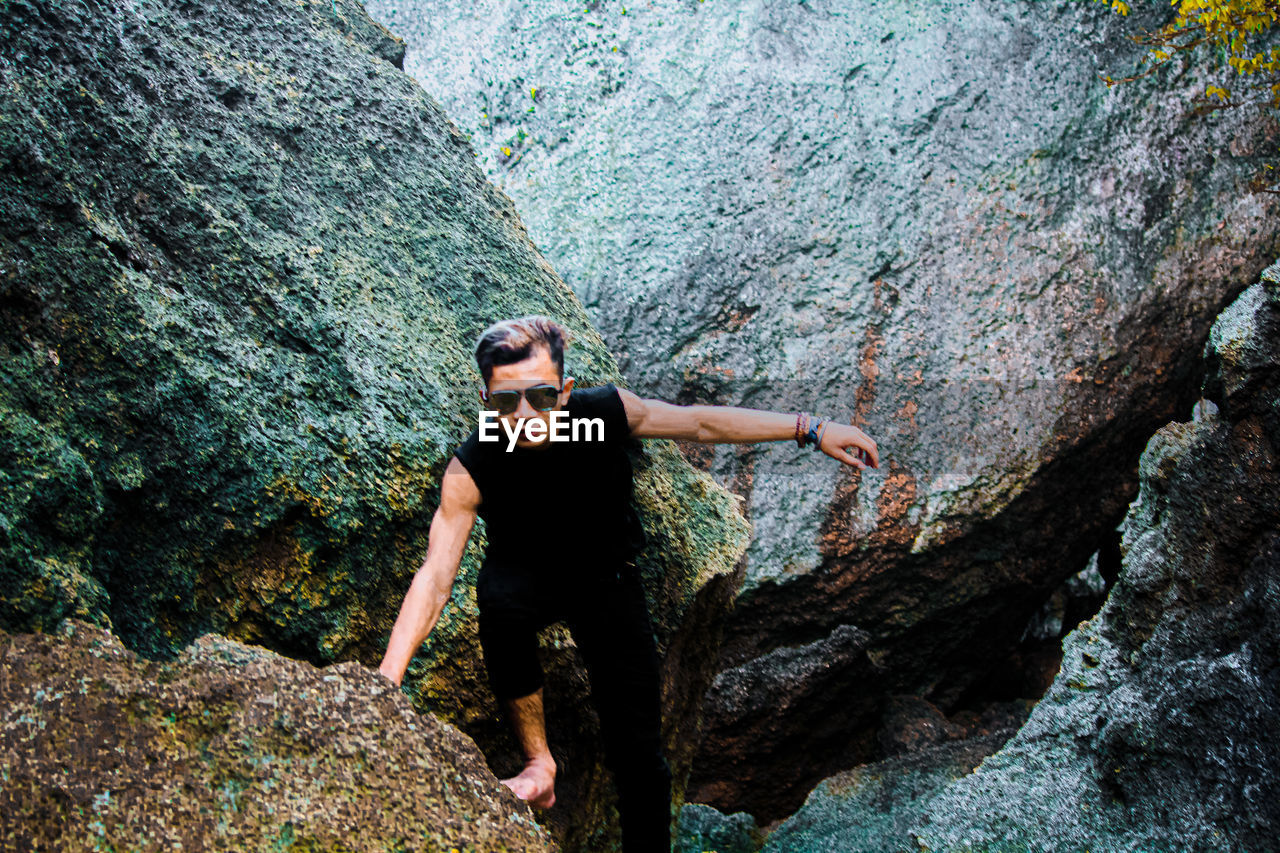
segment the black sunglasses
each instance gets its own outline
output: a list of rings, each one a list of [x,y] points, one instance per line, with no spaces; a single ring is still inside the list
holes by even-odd
[[[482,393],[482,399],[491,404],[498,413],[504,415],[515,411],[522,395],[528,400],[531,407],[538,411],[548,411],[553,408],[562,389],[550,384],[539,384],[523,389],[503,389]]]

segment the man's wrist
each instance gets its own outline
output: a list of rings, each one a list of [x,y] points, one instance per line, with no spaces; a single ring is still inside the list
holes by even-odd
[[[816,448],[820,447],[822,434],[823,434],[831,419],[821,418],[802,411],[798,412],[793,436],[797,442],[797,446],[802,448],[811,444]]]
[[[810,424],[805,436],[805,440],[806,444],[812,444],[816,449],[820,440],[820,430],[825,427],[827,421],[821,418],[815,417]]]
[[[821,447],[822,439],[825,432],[830,423],[830,419],[822,421],[817,433],[817,436],[815,442],[815,448],[820,449]]]
[[[797,415],[794,433],[794,438],[799,448],[804,448],[805,436],[808,428],[809,414],[801,410]]]

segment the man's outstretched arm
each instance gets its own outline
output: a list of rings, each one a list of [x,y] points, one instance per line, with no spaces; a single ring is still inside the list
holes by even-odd
[[[447,601],[476,516],[481,497],[479,491],[465,466],[455,457],[449,461],[443,480],[440,504],[433,517],[429,532],[428,552],[423,564],[415,574],[392,630],[384,657],[379,669],[382,674],[399,685],[410,661],[436,624]]]
[[[797,413],[784,413],[736,407],[698,405],[679,406],[652,399],[644,399],[628,390],[619,388],[631,435],[638,438],[671,438],[706,443],[752,443],[761,441],[794,439]],[[878,467],[878,451],[875,442],[861,430],[851,425],[830,421],[822,434],[820,449],[829,456],[859,468]],[[847,451],[852,446],[854,453]]]

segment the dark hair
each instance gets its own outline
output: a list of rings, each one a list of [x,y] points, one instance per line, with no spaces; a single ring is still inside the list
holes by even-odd
[[[482,332],[475,350],[475,358],[486,387],[491,379],[493,366],[520,362],[531,356],[536,345],[545,346],[557,370],[559,379],[564,379],[564,347],[569,338],[567,330],[555,321],[543,315],[533,315],[516,319],[504,320],[493,324]]]

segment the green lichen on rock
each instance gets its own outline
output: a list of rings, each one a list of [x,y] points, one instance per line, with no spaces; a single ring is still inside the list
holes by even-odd
[[[444,466],[475,423],[478,376],[471,355],[476,334],[494,320],[536,312],[557,317],[574,335],[567,368],[585,387],[618,378],[617,366],[572,293],[531,243],[509,199],[484,179],[466,139],[400,65],[405,47],[349,0],[201,4],[148,0],[99,8],[41,0],[12,0],[0,18],[0,325],[0,629],[47,630],[69,615],[109,628],[140,655],[166,659],[209,630],[314,662],[378,661],[412,573],[423,560]],[[638,501],[661,514],[679,509],[692,531],[654,537],[660,547],[646,558],[665,644],[705,644],[689,660],[707,662],[746,528],[728,496],[693,473],[670,448],[657,447]],[[500,753],[495,712],[479,669],[471,587],[485,539],[482,522],[464,559],[452,606],[410,676],[418,709],[447,713]],[[608,832],[599,785],[573,781],[601,776],[593,747],[576,745],[562,810],[591,831]],[[706,685],[709,662],[669,674],[668,702],[682,724]],[[587,731],[590,715],[577,692],[557,711],[570,731]],[[547,665],[560,680],[581,679],[564,654]],[[682,755],[695,732],[683,726],[670,734]]]
[[[686,804],[681,811],[674,843],[675,853],[757,853],[763,843],[764,833],[749,814],[741,813],[726,815],[709,806],[698,804]]]
[[[470,149],[427,95],[383,56],[396,42],[353,4],[224,4],[210,8],[153,3],[96,14],[78,5],[18,2],[5,7],[1,147],[4,225],[0,238],[5,336],[6,475],[34,484],[5,508],[10,520],[5,570],[15,582],[73,542],[82,552],[75,569],[102,585],[110,605],[76,605],[148,654],[169,654],[209,627],[320,660],[348,656],[386,612],[407,555],[420,551],[448,448],[470,431],[475,373],[469,350],[475,332],[500,315],[546,310],[580,332],[580,375],[598,381],[613,365],[570,294],[532,247],[506,199],[473,168]],[[4,623],[11,628],[38,627],[60,613],[9,599]],[[37,452],[24,447],[23,432],[43,435]]]
[[[1008,738],[1005,733],[938,745],[850,770],[823,781],[809,795],[803,807],[770,834],[763,853],[918,853],[907,832],[936,793],[969,773]]]
[[[6,849],[109,850],[186,849],[328,851],[405,851],[477,853],[552,851],[557,848],[523,804],[489,772],[475,743],[453,727],[414,711],[408,699],[374,670],[350,661],[322,668],[214,635],[203,635],[169,662],[146,661],[129,651],[109,631],[78,620],[66,620],[50,634],[0,634],[0,702],[5,710],[0,736],[5,782],[0,791],[0,845]]]

